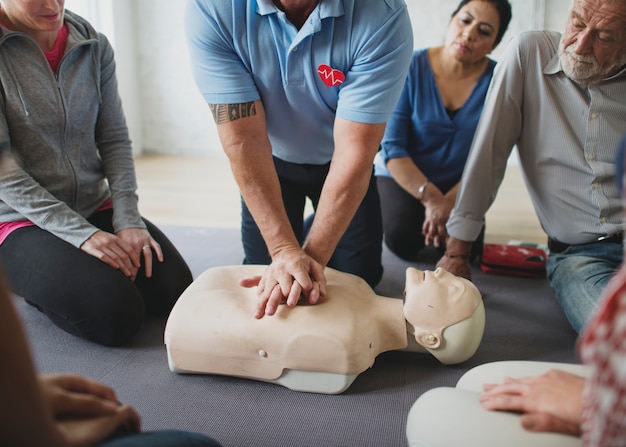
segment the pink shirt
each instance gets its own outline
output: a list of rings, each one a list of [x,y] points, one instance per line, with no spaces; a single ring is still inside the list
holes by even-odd
[[[55,44],[53,49],[49,51],[43,51],[51,67],[52,71],[56,74],[60,63],[64,55],[67,43],[69,32],[67,25],[65,25],[59,30]]]

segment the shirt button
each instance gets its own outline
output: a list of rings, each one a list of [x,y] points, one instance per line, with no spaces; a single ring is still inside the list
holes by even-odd
[[[600,220],[601,223],[604,224],[608,221],[607,220],[606,217],[602,217]]]
[[[299,51],[298,50],[298,46],[297,46],[295,47],[294,47],[292,51],[295,52]]]
[[[587,155],[587,159],[590,161],[596,160],[595,159],[595,154],[593,153],[591,153]]]
[[[592,112],[590,116],[592,120],[593,119],[596,119],[598,117],[598,113],[596,112]]]

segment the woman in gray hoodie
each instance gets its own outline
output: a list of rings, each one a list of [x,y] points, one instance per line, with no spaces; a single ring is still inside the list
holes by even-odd
[[[3,0],[0,10],[0,149],[10,150],[14,161],[0,173],[0,260],[14,292],[46,314],[57,326],[70,333],[104,345],[122,345],[135,334],[147,313],[166,317],[181,293],[192,281],[191,273],[179,253],[162,233],[139,214],[132,149],[118,91],[113,51],[107,39],[82,18],[64,9],[63,2],[37,2],[22,0]]]

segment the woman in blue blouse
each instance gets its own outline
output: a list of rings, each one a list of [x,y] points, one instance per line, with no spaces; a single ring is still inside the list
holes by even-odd
[[[444,248],[446,234],[445,226],[455,201],[461,176],[495,65],[487,56],[499,43],[511,20],[511,7],[508,0],[463,0],[453,14],[448,26],[444,45],[415,51],[401,98],[389,122],[375,166],[382,211],[385,242],[390,250],[403,259],[416,260],[420,250],[428,245]],[[480,250],[483,241],[480,236],[476,249]]]

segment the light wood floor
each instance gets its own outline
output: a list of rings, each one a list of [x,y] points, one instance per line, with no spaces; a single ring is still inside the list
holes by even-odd
[[[238,228],[240,220],[239,194],[225,155],[220,154],[202,157],[194,156],[143,155],[136,158],[136,166],[139,189],[139,203],[142,214],[156,224],[220,228]],[[509,166],[496,200],[487,215],[486,242],[505,243],[511,240],[519,240],[536,243],[545,243],[546,237],[539,225],[524,185],[518,167]]]

